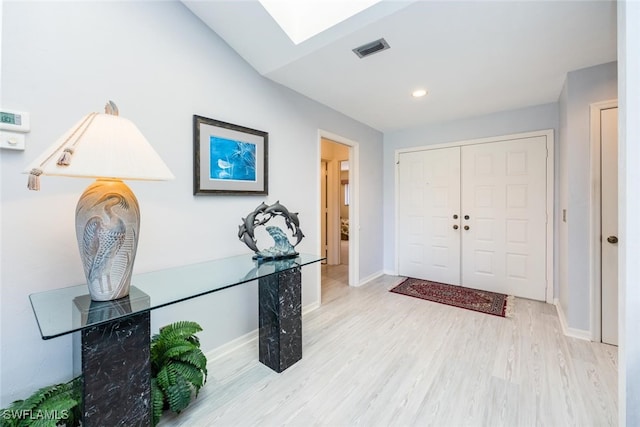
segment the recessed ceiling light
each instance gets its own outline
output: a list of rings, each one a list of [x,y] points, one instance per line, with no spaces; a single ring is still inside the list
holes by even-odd
[[[412,92],[412,96],[416,98],[419,98],[425,96],[427,93],[427,91],[423,89],[419,89]]]

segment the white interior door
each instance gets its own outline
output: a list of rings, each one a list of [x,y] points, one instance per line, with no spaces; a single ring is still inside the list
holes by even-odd
[[[458,285],[460,283],[460,231],[459,226],[460,204],[460,147],[447,148],[403,153],[399,155],[399,210],[398,227],[399,275],[424,279]]]
[[[505,141],[463,146],[462,151],[462,280],[464,286],[544,301],[546,296],[546,137],[541,136]]]
[[[618,161],[617,108],[601,110],[601,272],[602,294],[601,298],[602,310],[602,342],[617,345],[618,341],[618,288],[618,247],[617,243],[618,235]]]

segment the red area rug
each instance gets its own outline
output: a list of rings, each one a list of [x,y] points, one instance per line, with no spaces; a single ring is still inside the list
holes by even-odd
[[[475,311],[503,317],[510,317],[513,309],[513,296],[497,293],[430,281],[412,278],[408,278],[390,291],[396,293]]]

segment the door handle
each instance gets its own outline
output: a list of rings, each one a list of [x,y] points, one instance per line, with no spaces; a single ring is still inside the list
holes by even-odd
[[[469,220],[470,216],[469,218],[469,215],[465,215],[464,218],[465,220]]]
[[[453,229],[456,230],[460,227],[457,225],[453,225]]]
[[[456,214],[454,214],[453,217],[453,219],[458,219],[458,215]]]
[[[608,242],[612,244],[614,244],[618,243],[618,239],[617,236],[609,236],[607,239]]]
[[[464,228],[464,230],[468,230],[471,228],[467,225],[465,225]]]

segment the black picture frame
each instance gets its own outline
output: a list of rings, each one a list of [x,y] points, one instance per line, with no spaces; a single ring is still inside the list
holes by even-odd
[[[193,116],[194,168],[193,195],[202,195],[231,194],[244,195],[268,195],[268,132],[258,130],[197,115]]]

